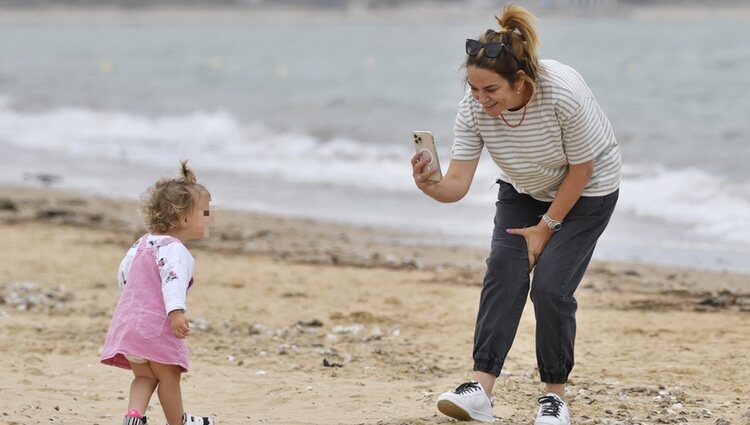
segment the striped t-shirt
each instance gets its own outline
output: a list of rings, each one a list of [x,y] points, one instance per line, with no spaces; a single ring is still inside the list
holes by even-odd
[[[583,79],[574,69],[553,60],[541,60],[536,92],[528,103],[525,117],[521,125],[514,127],[507,126],[500,117],[491,117],[486,114],[481,104],[473,98],[470,91],[461,102],[454,129],[455,137],[452,150],[452,158],[456,160],[474,160],[478,158],[484,145],[502,172],[501,179],[512,184],[519,193],[526,193],[541,201],[552,201],[568,169],[568,164],[578,164],[594,160],[593,174],[581,196],[604,196],[618,189],[620,182],[621,160],[619,148],[610,123]],[[502,114],[509,123],[514,124],[522,120],[523,108],[516,111],[506,111]]]

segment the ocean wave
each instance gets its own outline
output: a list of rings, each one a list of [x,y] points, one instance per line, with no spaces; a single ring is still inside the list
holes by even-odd
[[[14,111],[11,99],[0,97],[0,142],[26,149],[39,149],[72,157],[133,164],[145,164],[172,169],[179,159],[189,159],[197,169],[229,173],[249,179],[258,175],[285,184],[303,184],[315,186],[341,187],[343,191],[360,188],[400,193],[416,193],[408,163],[413,151],[408,141],[401,145],[385,144],[379,145],[346,138],[321,139],[309,134],[275,130],[258,123],[243,123],[227,111],[197,111],[190,114],[154,117],[116,111],[102,111],[73,107],[33,113]],[[750,214],[750,184],[746,181],[737,181],[696,168],[670,169],[657,165],[626,164],[624,171],[618,210],[635,216],[655,218],[670,223],[684,225],[695,235],[724,241],[745,243],[750,237],[750,231],[745,224]],[[493,205],[496,193],[492,185],[499,174],[496,166],[484,154],[474,178],[474,187],[463,202],[478,205]],[[447,170],[450,148],[449,143],[438,141],[443,170]]]
[[[41,149],[78,157],[168,166],[172,166],[180,159],[190,159],[201,168],[247,175],[259,175],[276,178],[292,183],[297,182],[366,187],[400,191],[408,187],[410,146],[374,145],[343,138],[322,140],[311,135],[292,132],[278,132],[256,123],[243,124],[228,111],[199,111],[184,115],[150,117],[115,111],[97,111],[83,108],[71,107],[36,113],[18,112],[11,108],[12,103],[6,100],[0,104],[0,142],[28,149]]]
[[[710,239],[745,244],[750,240],[750,229],[746,225],[750,212],[750,184],[746,181],[732,181],[727,177],[713,174],[698,168],[668,169],[659,165],[632,165],[624,167],[623,179],[618,209],[638,216],[654,218],[670,223],[689,226],[686,231]]]

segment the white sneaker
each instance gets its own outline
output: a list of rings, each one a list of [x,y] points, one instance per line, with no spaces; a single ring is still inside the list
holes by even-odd
[[[215,421],[211,417],[207,417],[195,416],[184,412],[183,417],[183,425],[215,425]]]
[[[460,420],[475,420],[481,422],[493,422],[493,405],[480,383],[471,381],[459,385],[454,391],[442,393],[438,398],[437,407],[440,412],[450,417]]]
[[[540,408],[535,421],[535,425],[569,425],[569,410],[566,402],[560,398],[556,393],[548,393],[544,396],[539,398],[538,401],[540,405]]]

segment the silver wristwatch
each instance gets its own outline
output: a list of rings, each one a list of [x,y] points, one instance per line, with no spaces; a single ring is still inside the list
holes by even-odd
[[[546,214],[542,215],[542,219],[544,222],[548,227],[548,228],[554,232],[558,232],[561,228],[562,226],[562,222],[560,221],[555,220],[551,218]]]

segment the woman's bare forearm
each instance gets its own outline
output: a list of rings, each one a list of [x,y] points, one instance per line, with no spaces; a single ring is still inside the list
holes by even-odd
[[[438,182],[433,184],[417,185],[425,194],[440,202],[447,203],[457,202],[465,196],[469,189],[479,160],[463,161],[455,160],[451,162],[447,174]]]
[[[554,220],[563,221],[580,197],[589,181],[593,172],[593,160],[582,164],[571,165],[568,172],[561,185],[554,200],[547,212],[547,215]]]

